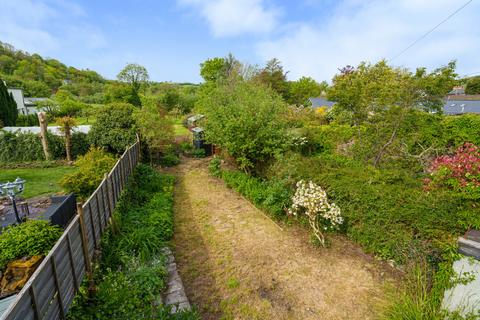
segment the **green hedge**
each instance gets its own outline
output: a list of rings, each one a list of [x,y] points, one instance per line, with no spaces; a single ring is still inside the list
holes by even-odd
[[[340,156],[324,155],[313,157],[306,157],[296,154],[286,156],[272,168],[272,176],[292,184],[301,179],[311,180],[325,188],[329,196],[341,209],[346,219],[345,231],[350,238],[361,244],[367,252],[373,253],[385,259],[392,259],[399,263],[404,263],[417,254],[425,255],[433,262],[441,260],[442,253],[450,246],[456,244],[456,238],[469,228],[480,228],[480,218],[473,202],[468,202],[447,191],[435,190],[428,192],[424,191],[421,178],[404,169],[377,169]]]
[[[287,187],[278,181],[265,181],[251,176],[241,171],[225,170],[226,171],[221,170],[219,166],[220,164],[219,159],[213,159],[209,167],[210,172],[215,176],[220,177],[224,180],[227,186],[237,191],[244,196],[258,207],[264,210],[268,213],[277,218],[281,218],[285,216],[285,211],[291,204],[291,200],[292,194],[291,189]]]
[[[41,141],[39,135],[31,133],[16,133],[16,134],[0,130],[0,163],[26,162],[39,161],[45,160]],[[50,152],[52,159],[64,159],[66,156],[64,138],[48,133],[47,138]],[[72,153],[74,158],[84,154],[88,151],[89,147],[86,134],[82,133],[74,133],[72,136]]]
[[[123,193],[115,211],[112,225],[102,239],[102,259],[95,271],[96,293],[90,298],[84,290],[76,298],[73,305],[68,314],[69,319],[83,320],[104,319],[158,319],[199,320],[196,312],[181,312],[171,316],[169,307],[157,304],[161,297],[161,293],[166,287],[166,278],[168,274],[166,267],[166,258],[162,250],[173,235],[173,194],[174,176],[161,175],[150,167],[140,164],[135,170]]]

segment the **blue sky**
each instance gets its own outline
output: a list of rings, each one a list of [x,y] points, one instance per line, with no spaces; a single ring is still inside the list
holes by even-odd
[[[303,0],[291,1],[269,0],[162,0],[0,0],[0,41],[7,42],[20,49],[58,59],[69,65],[96,70],[109,79],[114,77],[127,62],[137,62],[147,67],[153,81],[200,82],[199,63],[210,57],[223,56],[231,52],[241,61],[261,65],[272,57],[280,58],[292,81],[303,75],[315,77],[318,81],[331,79],[338,67],[357,64],[361,61],[373,61],[392,57],[467,1],[463,0]],[[438,67],[453,59],[458,60],[458,72],[463,75],[480,72],[480,0],[473,0],[468,6],[403,55],[391,62],[396,65],[411,68],[419,66]]]

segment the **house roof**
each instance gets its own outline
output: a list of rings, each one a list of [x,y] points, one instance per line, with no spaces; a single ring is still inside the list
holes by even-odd
[[[32,106],[34,106],[39,102],[48,100],[48,98],[41,98],[25,97],[24,100],[25,105]]]
[[[334,101],[330,101],[326,99],[322,98],[309,98],[309,102],[310,101],[313,108],[315,109],[320,107],[324,107],[331,108],[335,103]]]
[[[460,114],[469,113],[480,113],[480,100],[446,100],[443,109],[444,113],[448,115]]]

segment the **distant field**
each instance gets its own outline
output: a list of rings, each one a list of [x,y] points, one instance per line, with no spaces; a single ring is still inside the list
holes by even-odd
[[[57,167],[48,168],[14,169],[0,169],[0,184],[8,181],[12,181],[19,177],[26,180],[25,189],[21,196],[25,198],[30,198],[43,195],[47,195],[63,191],[58,182],[62,178],[64,174],[70,173],[75,171],[77,167],[69,166],[59,166]]]

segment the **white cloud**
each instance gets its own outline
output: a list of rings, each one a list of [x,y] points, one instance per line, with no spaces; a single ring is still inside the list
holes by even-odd
[[[270,32],[276,27],[280,13],[280,9],[272,7],[267,7],[262,0],[179,0],[178,2],[184,6],[189,6],[198,11],[202,18],[207,21],[214,36],[221,37],[235,36],[246,33],[252,33],[257,34]]]
[[[290,25],[284,33],[277,38],[257,43],[256,50],[259,56],[265,60],[275,56],[282,61],[286,70],[290,70],[290,77],[294,79],[304,75],[312,76],[318,80],[330,80],[338,68],[348,64],[355,65],[362,61],[374,62],[383,58],[390,59],[463,4],[466,0],[391,0],[387,1],[377,0],[370,1],[349,0],[338,3],[331,12],[320,13],[321,20]],[[469,6],[441,26],[430,35],[392,62],[393,64],[414,68],[418,66],[437,67],[446,64],[449,60],[458,59],[458,71],[463,74],[480,71],[480,62],[477,57],[480,50],[480,27],[476,15],[480,10],[480,2],[472,2]]]
[[[57,56],[59,51],[78,50],[79,46],[82,48],[93,49],[101,48],[106,46],[106,41],[101,30],[83,20],[86,15],[85,10],[80,5],[69,0],[0,0],[0,41],[12,44],[18,49],[34,53],[38,53],[48,56],[50,55]]]

